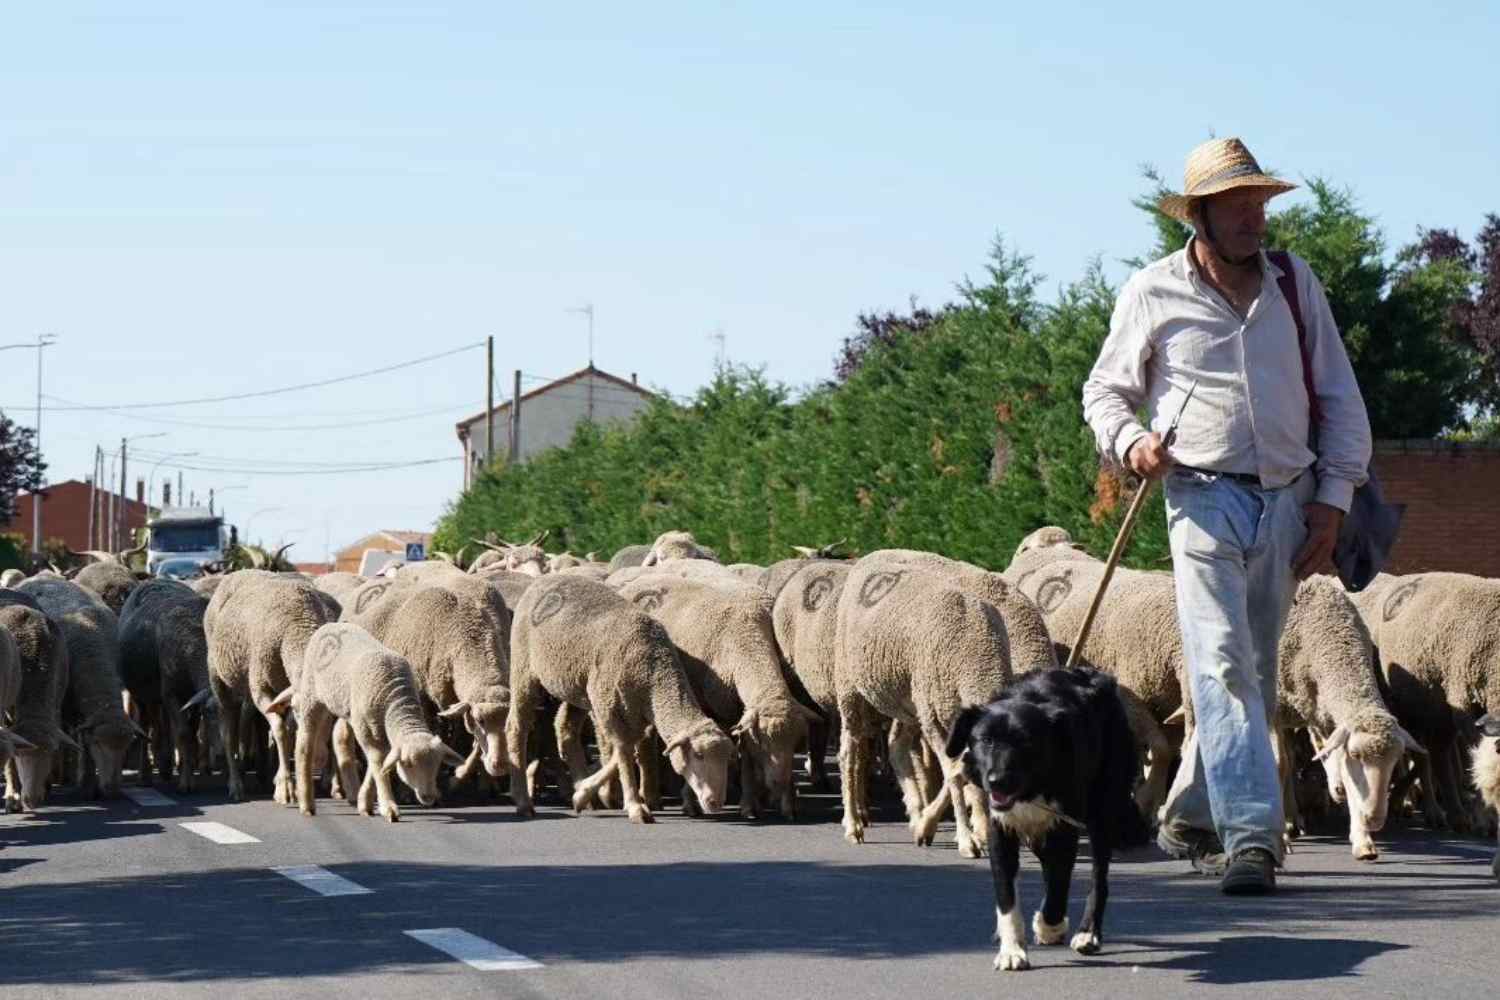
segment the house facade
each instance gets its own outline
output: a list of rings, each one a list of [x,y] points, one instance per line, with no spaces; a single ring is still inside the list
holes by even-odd
[[[430,552],[432,537],[431,533],[389,530],[381,530],[367,535],[340,549],[335,553],[333,569],[340,572],[359,573],[364,556],[367,551],[387,553],[399,558],[404,558],[407,544],[420,543]]]
[[[60,539],[73,551],[106,547],[107,520],[112,495],[117,509],[121,501],[118,495],[103,489],[95,491],[92,483],[74,480],[48,485],[40,491],[43,540]],[[27,550],[32,549],[33,507],[37,495],[21,492],[16,499],[14,518],[1,531],[25,537]],[[123,516],[126,538],[133,539],[135,531],[145,527],[151,508],[144,502],[145,482],[137,481],[137,499],[125,499]],[[96,538],[90,539],[91,492],[96,519]],[[126,542],[121,547],[128,547],[132,542]]]
[[[520,439],[519,460],[524,461],[548,448],[565,446],[569,443],[577,426],[584,421],[603,423],[629,420],[648,406],[654,394],[638,385],[633,374],[629,381],[591,366],[526,393],[520,397]],[[456,433],[464,452],[464,487],[468,487],[477,473],[490,461],[486,414],[481,412],[456,424]],[[498,457],[507,457],[510,452],[512,402],[508,401],[492,410],[494,450]]]

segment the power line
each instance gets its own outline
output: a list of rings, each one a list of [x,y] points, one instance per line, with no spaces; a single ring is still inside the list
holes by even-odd
[[[55,411],[112,411],[157,408],[225,402],[264,397],[328,386],[389,373],[442,359],[484,346],[484,342],[480,341],[442,352],[379,368],[338,377],[271,389],[212,397],[149,403],[123,403],[119,404],[75,405],[45,408]]]
[[[364,420],[321,424],[279,425],[219,424],[149,416],[125,412],[117,413],[126,419],[187,428],[247,432],[263,432],[332,430],[370,426],[414,420],[442,414],[466,412],[469,406],[438,408]],[[46,396],[60,402],[71,403],[71,401],[55,396]],[[245,419],[273,419],[268,417]]]
[[[355,467],[308,469],[252,469],[202,466],[189,464],[171,463],[171,467],[194,471],[237,474],[249,477],[262,476],[319,476],[353,474],[377,471],[388,471],[461,461],[461,456],[450,457],[381,464],[373,464]]]

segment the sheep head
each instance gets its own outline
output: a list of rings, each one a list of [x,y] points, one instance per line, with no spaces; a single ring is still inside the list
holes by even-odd
[[[100,794],[112,798],[118,796],[125,757],[130,745],[137,736],[145,738],[146,734],[139,725],[127,717],[114,715],[107,709],[102,709],[89,718],[80,729],[80,734],[85,737],[97,768]]]
[[[1075,546],[1070,534],[1066,529],[1056,526],[1045,526],[1032,532],[1023,539],[1016,550],[1015,557],[1032,550],[1052,546]]]
[[[1369,832],[1380,831],[1386,821],[1390,784],[1396,766],[1406,751],[1426,754],[1425,749],[1384,709],[1371,708],[1359,713],[1347,724],[1337,727],[1314,758],[1325,767],[1331,797],[1337,802],[1347,801],[1351,814],[1356,813],[1364,829]],[[1372,844],[1360,855],[1368,860],[1374,857]]]
[[[381,766],[387,774],[394,770],[398,776],[414,793],[423,807],[435,804],[438,798],[437,775],[443,763],[462,764],[464,759],[444,743],[440,737],[426,732],[414,732],[400,737],[392,746]]]
[[[778,803],[784,815],[791,815],[793,798],[793,766],[796,747],[805,739],[809,722],[821,721],[817,715],[786,694],[776,693],[747,708],[731,733],[757,761],[762,770],[762,784],[770,799]]]
[[[674,559],[699,559],[718,562],[717,555],[710,549],[699,544],[690,532],[680,531],[668,531],[658,537],[641,563],[642,567],[650,567]]]
[[[494,778],[508,773],[508,759],[506,751],[505,732],[509,709],[509,692],[503,687],[486,692],[486,697],[493,699],[473,702],[461,701],[438,713],[442,718],[460,718],[467,730],[482,747],[482,763],[487,773]]]
[[[692,789],[706,813],[715,813],[723,806],[727,792],[729,765],[735,754],[734,744],[715,723],[705,718],[702,722],[677,735],[667,743],[667,753],[675,771],[680,774]]]

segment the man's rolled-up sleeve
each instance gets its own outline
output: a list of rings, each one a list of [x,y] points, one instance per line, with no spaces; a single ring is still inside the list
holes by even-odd
[[[1367,480],[1372,448],[1372,436],[1367,412],[1349,359],[1321,284],[1305,263],[1297,276],[1307,328],[1309,358],[1313,382],[1321,411],[1321,421],[1317,430],[1317,458],[1315,468],[1318,482],[1314,500],[1348,512],[1355,489]]]
[[[1139,290],[1127,283],[1116,301],[1109,332],[1082,392],[1084,417],[1094,434],[1098,451],[1109,463],[1125,466],[1130,447],[1148,432],[1135,416],[1147,391],[1147,364],[1150,354],[1150,323],[1147,300]]]

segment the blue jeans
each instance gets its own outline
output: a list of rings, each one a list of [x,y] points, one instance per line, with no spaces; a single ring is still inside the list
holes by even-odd
[[[1224,477],[1178,469],[1167,477],[1165,489],[1178,615],[1195,725],[1182,749],[1182,762],[1164,808],[1163,821],[1203,830],[1215,829],[1229,854],[1253,847],[1268,849],[1281,862],[1283,849],[1284,813],[1271,733],[1277,709],[1278,645],[1297,585],[1292,564],[1308,533],[1303,505],[1311,501],[1317,483],[1310,472],[1281,489],[1260,489]]]

